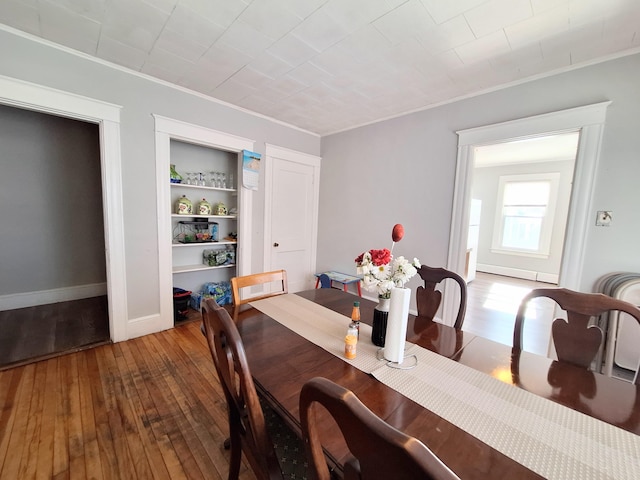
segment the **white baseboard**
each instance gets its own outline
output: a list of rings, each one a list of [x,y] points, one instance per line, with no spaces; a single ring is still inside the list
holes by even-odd
[[[130,339],[162,331],[173,327],[173,318],[172,316],[171,321],[168,325],[167,322],[163,322],[159,314],[156,314],[129,320],[127,326],[127,339]]]
[[[91,284],[41,291],[19,293],[0,296],[0,311],[10,310],[40,305],[83,299],[107,294],[107,287],[106,283]]]
[[[477,271],[523,279],[548,283],[554,284],[558,284],[558,275],[521,269],[493,265],[481,264],[477,264]]]

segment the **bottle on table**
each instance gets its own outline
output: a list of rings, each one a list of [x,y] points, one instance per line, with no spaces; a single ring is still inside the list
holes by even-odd
[[[361,320],[360,311],[360,303],[359,301],[355,301],[353,305],[351,316],[352,321],[350,325],[354,325],[355,328],[357,332],[357,337],[359,341],[360,325],[360,318]]]
[[[348,359],[356,359],[356,351],[358,339],[358,331],[356,327],[354,322],[350,322],[345,339],[345,357]]]

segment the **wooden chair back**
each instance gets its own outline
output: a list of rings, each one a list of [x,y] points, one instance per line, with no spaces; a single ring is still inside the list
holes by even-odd
[[[216,304],[213,299],[205,299],[202,304],[202,315],[205,334],[218,376],[227,401],[230,437],[229,479],[238,479],[241,461],[241,455],[243,451],[258,479],[282,479],[282,473],[270,438],[266,428],[264,416],[248,365],[242,341],[236,326],[226,310]]]
[[[436,285],[448,278],[452,279],[459,285],[460,295],[460,302],[454,326],[457,330],[462,328],[466,311],[467,299],[467,286],[465,280],[458,274],[440,267],[436,268],[423,265],[418,269],[418,273],[424,281],[424,287],[420,286],[417,288],[416,297],[418,316],[429,320],[433,320],[441,303],[442,295],[441,291],[436,290]]]
[[[561,308],[567,312],[567,320],[560,318],[554,320],[552,326],[552,335],[557,355],[559,360],[589,369],[604,339],[604,335],[600,327],[596,325],[590,325],[592,318],[610,311],[618,311],[627,313],[636,319],[640,324],[640,309],[632,304],[600,293],[584,293],[562,288],[543,288],[532,290],[521,302],[516,316],[513,341],[513,349],[522,350],[523,346],[523,328],[527,306],[530,300],[540,297],[546,297],[555,301]],[[636,374],[636,384],[639,379]]]
[[[237,277],[233,277],[231,281],[233,301],[234,306],[233,317],[234,321],[238,321],[238,316],[241,306],[250,302],[274,296],[288,293],[286,270],[278,270],[276,271],[266,272]],[[241,289],[258,285],[264,285],[269,284],[277,285],[279,289],[266,294],[249,297],[241,294]]]
[[[313,479],[322,480],[330,480],[330,473],[323,452],[320,434],[321,427],[316,416],[318,406],[322,406],[335,420],[351,453],[344,466],[344,480],[390,479],[399,480],[430,479],[457,479],[458,477],[445,465],[420,441],[403,433],[385,422],[364,405],[353,392],[325,378],[315,377],[304,384],[300,396],[300,415],[303,434]]]

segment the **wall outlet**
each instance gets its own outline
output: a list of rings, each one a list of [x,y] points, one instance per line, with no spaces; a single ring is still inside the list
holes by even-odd
[[[598,211],[597,213],[596,226],[610,226],[612,219],[612,211]]]

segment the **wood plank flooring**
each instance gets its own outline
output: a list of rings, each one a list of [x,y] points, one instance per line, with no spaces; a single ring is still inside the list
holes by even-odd
[[[228,475],[228,453],[222,445],[228,435],[225,401],[199,322],[186,322],[173,329],[115,344],[109,344],[5,370],[0,373],[0,479],[48,478],[61,479],[85,478],[102,479],[223,479]],[[243,461],[240,478],[246,480],[256,477]]]
[[[18,365],[65,352],[85,348],[110,341],[107,296],[100,296],[77,300],[10,310],[0,312],[0,369]]]
[[[516,315],[521,299],[530,291],[535,288],[552,288],[556,285],[478,272],[476,278],[468,284],[468,293],[467,310],[462,330],[508,345],[512,345],[513,331]],[[531,302],[525,318],[525,342],[524,349],[547,357],[554,304],[550,299],[536,299]]]

